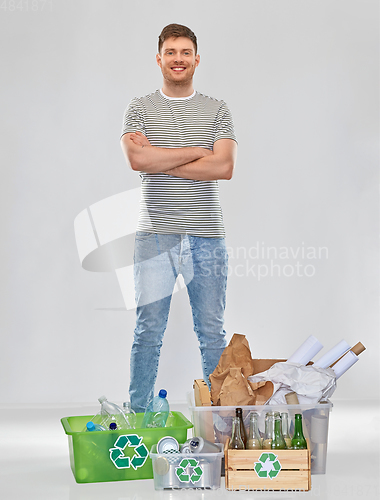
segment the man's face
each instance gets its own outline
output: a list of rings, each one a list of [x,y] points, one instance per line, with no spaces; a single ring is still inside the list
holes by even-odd
[[[165,40],[162,46],[161,51],[156,57],[157,63],[160,67],[164,78],[168,83],[180,85],[188,84],[192,80],[195,70],[199,63],[200,57],[195,54],[195,48],[191,40],[185,37],[172,38]]]

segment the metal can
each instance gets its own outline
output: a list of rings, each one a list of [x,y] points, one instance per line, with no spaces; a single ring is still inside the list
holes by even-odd
[[[174,437],[170,436],[166,436],[162,438],[161,438],[159,442],[157,444],[157,452],[158,454],[174,452],[179,452],[179,444],[177,440]]]
[[[195,437],[190,440],[189,446],[192,453],[219,453],[220,449],[218,445],[209,441],[206,440],[201,437]]]
[[[182,444],[180,448],[180,452],[185,454],[192,453],[192,452],[190,448],[190,443],[191,439],[189,439],[184,443]]]

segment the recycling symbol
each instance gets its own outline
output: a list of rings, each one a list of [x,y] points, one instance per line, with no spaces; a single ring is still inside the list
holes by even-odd
[[[281,469],[281,465],[277,457],[274,453],[265,453],[265,452],[261,454],[258,462],[255,462],[254,467],[256,473],[259,478],[270,478],[271,480],[277,476]]]
[[[184,458],[176,468],[175,472],[178,478],[182,482],[190,482],[195,483],[199,481],[203,473],[202,467],[199,466],[199,462],[195,459],[190,459]],[[190,476],[188,466],[193,468],[192,474]]]
[[[117,469],[123,469],[131,467],[136,470],[138,468],[143,466],[148,456],[148,450],[142,441],[142,438],[135,434],[130,435],[123,435],[119,436],[114,445],[114,447],[109,449],[110,454],[110,458]],[[134,448],[135,453],[131,460],[129,456],[124,456],[124,449],[128,446]]]

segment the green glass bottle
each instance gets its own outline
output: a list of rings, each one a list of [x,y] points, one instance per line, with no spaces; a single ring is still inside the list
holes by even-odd
[[[302,423],[302,414],[295,414],[295,429],[293,437],[291,443],[292,449],[306,449],[307,447],[307,443],[305,438],[303,434]]]
[[[281,417],[279,416],[275,416],[274,425],[274,431],[273,438],[271,444],[271,449],[287,449],[287,448],[282,432],[282,424]]]

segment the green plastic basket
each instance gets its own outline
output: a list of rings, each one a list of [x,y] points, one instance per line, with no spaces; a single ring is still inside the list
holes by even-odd
[[[101,431],[88,432],[83,431],[88,421],[92,420],[93,416],[75,416],[62,418],[61,421],[69,442],[70,463],[75,479],[79,483],[86,483],[143,479],[153,479],[152,461],[149,455],[149,451],[163,436],[172,436],[182,443],[187,440],[187,430],[193,427],[191,423],[181,412],[171,411],[170,427],[158,428],[138,428],[129,430]],[[137,416],[137,426],[141,425],[144,414],[140,412]]]

